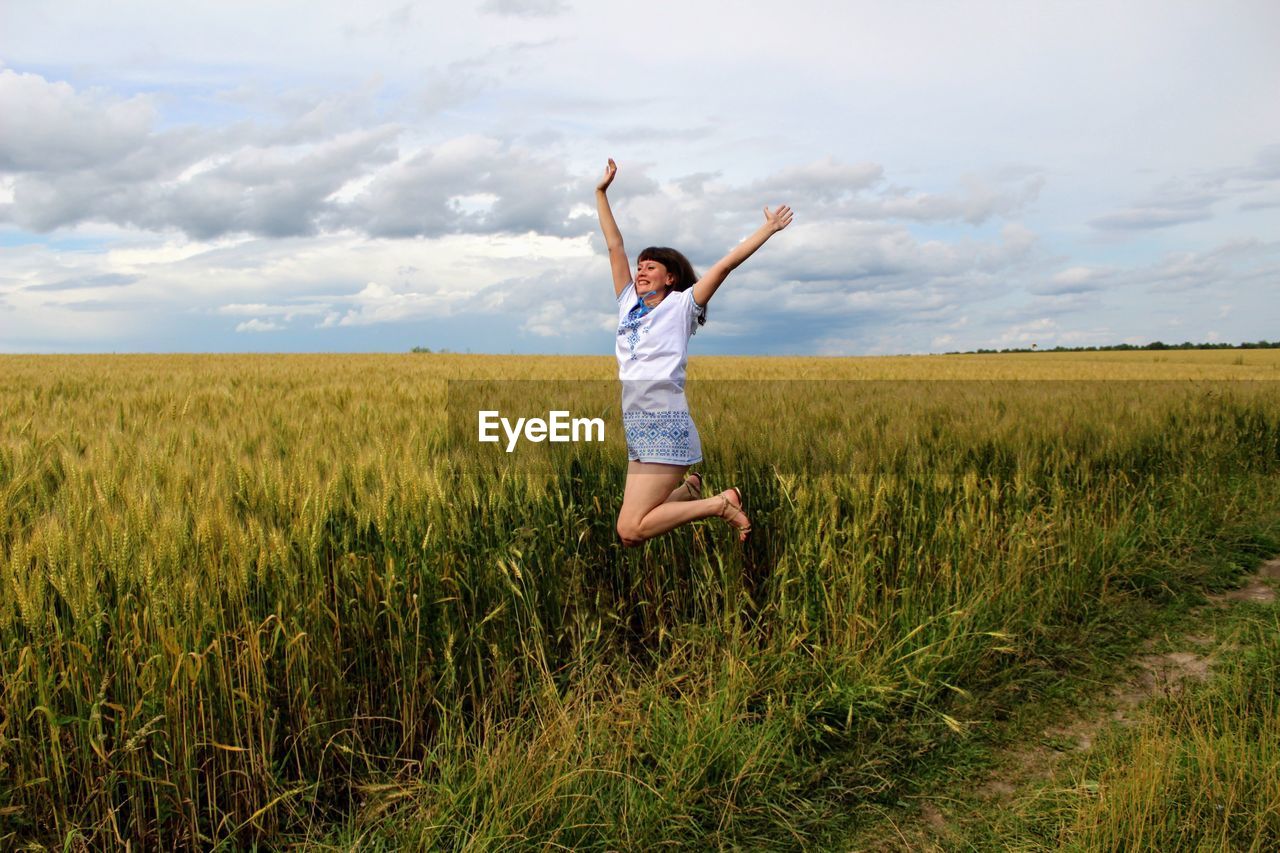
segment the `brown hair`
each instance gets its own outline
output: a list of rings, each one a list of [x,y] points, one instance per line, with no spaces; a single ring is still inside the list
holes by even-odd
[[[649,260],[662,264],[675,279],[671,287],[673,291],[682,292],[691,288],[698,279],[697,275],[691,263],[680,251],[667,247],[647,247],[638,255],[637,262]],[[705,324],[705,306],[698,316],[699,325]]]

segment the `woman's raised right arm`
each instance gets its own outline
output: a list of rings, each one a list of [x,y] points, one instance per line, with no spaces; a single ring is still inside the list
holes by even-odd
[[[612,213],[607,197],[607,190],[616,174],[617,166],[610,157],[607,164],[604,175],[596,190],[596,199],[599,219],[608,251],[615,288],[615,296],[620,295],[631,281],[630,266],[623,243],[623,239]]]

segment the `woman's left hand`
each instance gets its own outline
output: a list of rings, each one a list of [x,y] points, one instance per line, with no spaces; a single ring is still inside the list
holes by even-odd
[[[597,186],[597,192],[606,192],[616,175],[617,169],[615,161],[611,158],[609,158],[605,169],[603,177]]]
[[[785,205],[781,205],[771,212],[767,206],[764,208],[765,224],[775,233],[784,229],[791,223],[793,215],[792,209]]]

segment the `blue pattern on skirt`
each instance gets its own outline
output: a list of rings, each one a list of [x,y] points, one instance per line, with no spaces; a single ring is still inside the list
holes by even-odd
[[[649,462],[658,462],[677,465],[689,465],[701,460],[700,445],[697,449],[693,446],[696,433],[689,411],[679,410],[652,411],[635,410],[622,413],[629,458]]]

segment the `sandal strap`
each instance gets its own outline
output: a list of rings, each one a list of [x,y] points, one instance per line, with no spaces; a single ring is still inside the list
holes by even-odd
[[[746,537],[751,533],[752,529],[750,519],[746,516],[745,511],[739,506],[735,506],[726,496],[720,495],[725,507],[727,507],[732,510],[733,514],[727,515],[723,514],[723,509],[720,517],[730,524],[736,530],[741,541],[745,541]],[[732,523],[739,515],[748,519],[748,526],[740,528]],[[736,491],[739,496],[739,500],[741,500],[741,493]]]
[[[680,483],[685,486],[685,491],[689,493],[689,497],[694,498],[695,501],[703,497],[703,476],[696,471],[692,471],[689,476],[686,476],[684,483]],[[698,478],[698,491],[694,492],[694,488],[690,483],[690,479],[695,477]]]
[[[726,497],[722,495],[720,497],[724,505],[733,511],[733,515],[721,515],[725,520],[730,522],[738,516],[746,517],[744,510],[740,506],[736,506]],[[745,530],[750,530],[749,526],[741,529]]]

